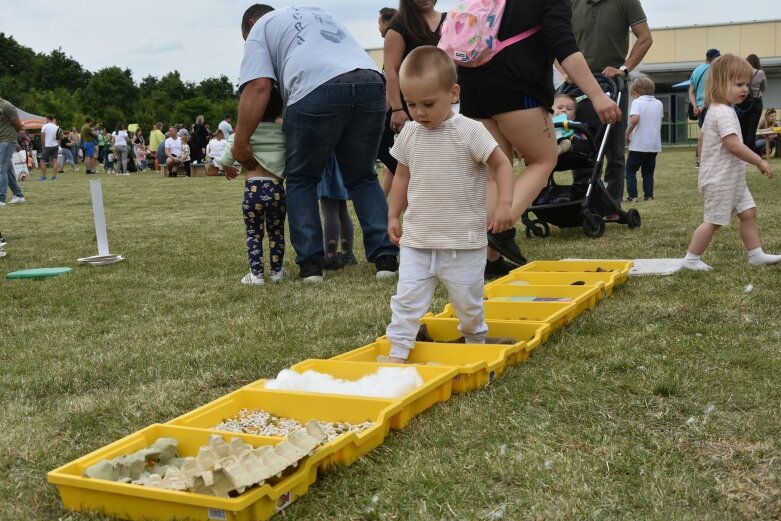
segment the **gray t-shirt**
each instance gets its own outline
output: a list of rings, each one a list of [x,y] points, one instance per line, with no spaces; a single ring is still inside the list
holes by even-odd
[[[12,121],[19,119],[17,109],[9,102],[1,98],[0,99],[0,142],[7,143],[17,143],[17,133],[16,129],[13,125]]]
[[[260,78],[269,78],[276,81],[286,106],[292,105],[329,80],[344,73],[357,69],[369,69],[379,71],[374,62],[349,32],[346,27],[330,13],[318,7],[290,7],[273,11],[261,17],[252,28],[245,43],[243,59],[240,72],[240,91],[248,81]]]

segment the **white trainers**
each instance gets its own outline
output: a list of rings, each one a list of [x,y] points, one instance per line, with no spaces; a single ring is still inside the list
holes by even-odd
[[[1,201],[0,202],[0,207],[2,207],[6,206],[6,203]]]
[[[280,269],[282,270],[276,271],[272,270],[270,273],[270,278],[271,282],[276,283],[281,282],[288,274],[284,268]]]
[[[241,283],[245,285],[262,285],[266,283],[263,277],[254,275],[252,272],[250,272],[241,279]]]
[[[22,204],[26,202],[26,199],[23,197],[19,197],[15,196],[7,203],[10,204]]]

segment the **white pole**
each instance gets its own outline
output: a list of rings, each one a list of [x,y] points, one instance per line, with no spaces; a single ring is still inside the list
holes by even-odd
[[[90,180],[90,187],[91,191],[93,212],[98,249],[98,256],[110,255],[107,234],[106,223],[103,203],[101,181],[99,180]]]

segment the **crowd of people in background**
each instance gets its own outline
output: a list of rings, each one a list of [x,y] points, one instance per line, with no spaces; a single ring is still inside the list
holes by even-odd
[[[159,174],[164,166],[168,168],[167,174],[175,176],[179,168],[188,176],[191,164],[203,164],[210,167],[223,151],[226,142],[222,129],[212,132],[203,115],[198,115],[189,129],[184,123],[175,123],[163,134],[163,122],[156,123],[147,135],[139,125],[126,126],[124,121],[117,121],[111,128],[88,117],[80,129],[75,126],[65,130],[59,126],[54,115],[49,114],[39,132],[28,131],[21,122],[21,128],[16,134],[16,148],[13,159],[16,180],[24,181],[34,169],[40,169],[40,181],[54,180],[69,166],[70,172],[80,172],[79,164],[83,162],[86,174],[111,173],[122,176],[135,172],[153,171]],[[189,157],[180,157],[183,141],[190,150]],[[213,175],[225,175],[221,166],[213,171]],[[220,126],[227,122],[228,128],[232,116],[226,115]],[[166,141],[170,152],[164,152]]]

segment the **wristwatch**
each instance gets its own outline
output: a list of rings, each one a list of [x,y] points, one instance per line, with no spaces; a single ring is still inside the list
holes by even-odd
[[[619,69],[623,74],[625,78],[628,77],[629,73],[629,70],[627,66],[625,65],[621,65],[619,68]]]

